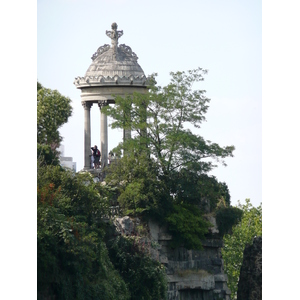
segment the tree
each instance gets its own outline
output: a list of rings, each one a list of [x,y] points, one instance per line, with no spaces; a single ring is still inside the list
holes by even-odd
[[[61,142],[62,138],[59,133],[59,129],[63,124],[67,122],[72,113],[71,100],[67,97],[62,96],[57,90],[53,90],[44,88],[38,81],[37,84],[37,156],[40,160],[47,164],[59,165],[59,160],[58,158],[59,154],[57,150]]]
[[[136,300],[145,299],[149,300],[153,299],[158,300],[166,299],[167,293],[167,283],[165,269],[163,265],[157,261],[152,260],[145,246],[145,242],[141,243],[137,237],[132,237],[120,236],[108,243],[109,255],[112,262],[121,275],[128,287],[130,294],[130,300]]]
[[[37,91],[38,91],[43,88],[42,84],[41,83],[37,81]]]
[[[38,299],[84,299],[88,300],[99,299],[118,300],[137,299],[141,295],[143,299],[164,299],[166,288],[165,274],[161,264],[153,261],[143,253],[135,253],[134,257],[130,256],[126,249],[118,248],[117,254],[121,257],[127,257],[126,268],[129,272],[130,278],[121,273],[121,262],[117,259],[110,259],[107,244],[110,237],[104,219],[111,214],[109,208],[111,192],[108,186],[103,186],[93,181],[93,177],[88,173],[77,173],[63,168],[59,165],[55,149],[61,140],[58,129],[68,118],[71,114],[70,100],[57,92],[46,89],[38,82],[38,149],[37,172],[37,281]],[[131,270],[138,265],[140,273],[135,274]],[[143,278],[143,285],[139,283],[140,274]],[[134,293],[141,290],[140,295]]]
[[[58,299],[117,299],[122,300],[129,299],[129,294],[125,283],[109,259],[108,252],[104,239],[106,226],[101,217],[108,214],[108,201],[102,194],[101,186],[94,183],[92,177],[88,174],[75,174],[58,166],[46,165],[38,165],[37,200],[37,279],[38,299],[48,299],[54,296]]]
[[[222,250],[222,254],[224,262],[224,269],[228,277],[228,286],[231,291],[231,299],[236,299],[237,293],[238,282],[240,273],[240,269],[242,265],[243,259],[243,254],[246,244],[252,244],[253,238],[256,236],[262,236],[262,206],[255,207],[250,203],[250,199],[246,199],[246,204],[243,205],[239,203],[237,207],[243,211],[243,215],[240,222],[232,228],[232,234],[228,234],[224,236],[224,246]]]
[[[61,126],[68,121],[68,119],[72,114],[72,109],[71,102],[70,98],[61,95],[57,90],[53,90],[45,88],[38,82],[37,85],[37,143],[45,145],[50,145],[52,149],[56,149],[59,145],[62,139],[58,131]]]
[[[170,84],[163,88],[156,86],[154,77],[152,78],[149,93],[145,95],[136,93],[131,97],[116,97],[115,102],[115,106],[106,106],[104,112],[113,118],[112,128],[122,128],[129,129],[137,134],[130,143],[122,143],[120,147],[126,150],[126,148],[139,150],[146,145],[149,153],[155,161],[162,176],[167,177],[174,171],[184,168],[191,168],[197,172],[206,173],[216,166],[210,161],[204,160],[210,158],[225,164],[223,159],[232,155],[235,146],[229,146],[222,148],[218,144],[206,141],[200,136],[192,132],[187,126],[188,125],[198,128],[205,119],[204,114],[207,112],[209,99],[205,95],[205,90],[193,90],[192,88],[195,83],[204,80],[203,74],[207,72],[200,68],[186,72],[170,73],[172,77]]]
[[[132,214],[141,214],[153,217],[167,222],[174,233],[178,233],[178,238],[187,245],[201,245],[200,240],[210,224],[202,220],[201,212],[196,206],[203,198],[213,194],[211,198],[211,206],[215,207],[221,195],[230,202],[229,192],[226,185],[218,183],[215,178],[205,175],[216,166],[213,161],[225,164],[224,158],[233,156],[234,146],[222,147],[205,139],[191,130],[190,128],[199,128],[205,119],[209,100],[205,95],[205,90],[194,90],[193,85],[203,80],[206,71],[199,68],[185,72],[171,73],[171,83],[162,88],[155,84],[155,75],[153,75],[148,94],[135,93],[131,96],[115,98],[115,105],[105,107],[104,112],[113,118],[112,128],[119,128],[131,130],[133,137],[119,144],[115,151],[124,154],[122,158],[108,170],[107,182],[113,185],[120,182],[118,199],[125,210],[131,209]],[[180,228],[179,220],[185,215],[189,214],[192,218],[195,211],[197,215],[197,221],[188,228]],[[186,237],[191,238],[188,242]],[[200,229],[195,228],[199,225]],[[198,236],[198,240],[194,239]]]
[[[110,300],[141,299],[165,299],[167,287],[164,267],[157,261],[153,261],[134,239],[123,237],[113,239],[107,234],[109,225],[104,222],[103,217],[109,215],[109,203],[107,187],[94,182],[92,176],[88,173],[74,173],[59,166],[47,165],[38,165],[37,220],[37,277],[38,299],[48,299],[54,296],[58,299],[106,299]]]

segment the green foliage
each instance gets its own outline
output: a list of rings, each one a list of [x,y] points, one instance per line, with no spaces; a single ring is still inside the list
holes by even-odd
[[[63,124],[67,122],[68,118],[72,115],[72,110],[71,101],[68,97],[62,96],[57,90],[45,89],[38,81],[37,86],[37,142],[40,144],[45,144],[49,145],[54,149],[58,147],[62,139],[59,134],[59,129]]]
[[[205,199],[210,201],[211,209],[215,208],[220,198],[224,197],[229,206],[230,200],[230,195],[226,184],[218,182],[214,177],[205,175],[215,167],[214,162],[220,162],[225,165],[224,158],[233,156],[234,146],[223,147],[211,142],[192,132],[189,128],[199,128],[205,119],[209,101],[204,90],[194,90],[193,85],[198,83],[204,79],[205,70],[199,68],[191,71],[171,73],[171,82],[165,87],[155,86],[155,74],[150,85],[149,93],[145,94],[134,93],[131,97],[115,97],[115,106],[106,106],[103,110],[107,115],[113,118],[112,128],[130,129],[133,137],[119,144],[115,151],[124,154],[115,165],[111,166],[106,181],[111,186],[118,186],[117,198],[125,214],[137,215],[156,219],[168,225],[174,236],[178,237],[177,243],[183,243],[188,247],[201,248],[201,241],[208,226],[203,220],[196,206]],[[185,226],[181,223],[189,222],[189,226]]]
[[[216,220],[219,232],[222,237],[226,234],[231,233],[232,227],[242,220],[241,219],[243,212],[244,211],[239,208],[235,207],[222,207],[216,210]]]
[[[120,273],[120,265],[117,258],[113,261],[118,269],[116,269],[110,259],[105,241],[107,226],[103,219],[110,214],[109,208],[110,202],[114,199],[115,187],[101,185],[93,181],[93,177],[88,173],[74,173],[59,166],[57,148],[61,140],[58,130],[60,126],[67,121],[72,112],[70,104],[70,99],[61,95],[56,91],[45,89],[38,81],[37,86],[38,139],[37,190],[37,279],[38,299],[76,299],[80,300],[105,299],[112,300],[141,299],[165,299],[166,285],[164,270],[159,263],[152,261],[140,248],[134,252],[134,256],[130,257],[127,247],[118,249],[118,256],[127,257],[126,267],[129,274]],[[144,181],[139,184],[132,182],[132,191],[127,190],[127,197],[135,195],[135,200],[138,204],[135,209],[140,213],[144,202],[148,204],[150,197],[147,192],[149,199],[144,199],[139,195],[150,189],[148,181]],[[133,171],[132,176],[138,179],[145,166],[141,165],[136,167]],[[134,271],[137,266],[140,268],[139,272]]]
[[[217,203],[222,199],[224,200],[226,206],[230,206],[230,195],[228,187],[226,183],[224,182],[220,182],[213,176],[209,176],[205,174],[201,174],[199,181],[199,185],[198,189],[200,197],[203,198],[209,199],[210,201],[211,206],[211,210],[213,210],[217,207]]]
[[[165,195],[165,188],[162,181],[158,180],[158,174],[152,159],[149,158],[145,152],[141,152],[138,156],[135,152],[129,152],[124,157],[113,164],[110,167],[107,171],[106,181],[109,186],[116,187],[117,185],[117,198],[124,215],[137,216],[143,216],[145,219],[150,218],[160,220],[166,216],[166,212],[170,209],[171,205],[170,200],[170,196]]]
[[[104,112],[113,118],[112,128],[124,128],[136,133],[132,141],[120,145],[123,149],[130,152],[134,149],[138,154],[141,149],[145,151],[146,144],[148,153],[154,159],[157,167],[163,176],[169,177],[171,171],[183,168],[190,168],[191,166],[199,172],[209,172],[214,166],[211,161],[203,160],[209,158],[225,163],[223,159],[232,155],[235,146],[229,146],[222,148],[218,144],[206,141],[200,136],[191,132],[186,125],[188,125],[198,128],[205,119],[204,115],[208,108],[209,99],[205,95],[205,90],[192,90],[193,84],[203,80],[206,71],[200,68],[186,72],[171,73],[172,78],[170,84],[163,88],[154,85],[154,78],[149,93],[144,95],[136,93],[131,97],[115,97],[115,106],[108,106],[104,108]]]
[[[203,219],[201,212],[198,207],[194,205],[182,204],[173,204],[173,210],[166,219],[167,225],[168,223],[168,228],[173,237],[172,242],[172,246],[176,247],[184,245],[185,248],[190,249],[202,249],[202,245],[201,240],[205,239],[205,234],[208,233],[208,229],[211,225],[210,223]]]
[[[111,260],[115,267],[119,272],[126,283],[129,291],[131,300],[147,300],[156,299],[154,300],[166,299],[167,285],[165,270],[162,264],[152,260],[145,250],[145,246],[135,237],[126,237],[120,236],[111,242],[109,248],[109,255]]]
[[[44,163],[50,165],[59,165],[59,154],[57,150],[62,139],[59,133],[59,129],[68,119],[72,113],[71,100],[67,97],[62,96],[58,91],[44,88],[38,81],[37,84],[37,157],[40,163]]]
[[[236,299],[238,283],[240,273],[240,269],[243,261],[243,254],[246,244],[252,244],[254,236],[262,236],[262,206],[255,207],[250,203],[250,199],[246,199],[246,204],[243,205],[239,203],[237,207],[243,211],[243,215],[241,221],[236,225],[232,229],[232,234],[228,234],[224,236],[224,246],[222,250],[222,255],[224,262],[224,269],[228,277],[228,286],[231,291],[231,299]]]
[[[39,161],[48,165],[59,165],[59,160],[58,158],[59,154],[56,150],[52,150],[50,145],[41,144],[37,144],[37,158]]]
[[[44,87],[41,85],[42,84],[37,81],[37,91],[38,91]]]
[[[56,166],[38,166],[37,219],[37,279],[38,295],[40,299],[54,295],[59,299],[100,299],[128,299],[128,292],[124,282],[109,260],[107,248],[104,242],[105,226],[101,217],[107,213],[108,205],[107,200],[102,197],[100,187],[96,186],[89,174],[75,174]]]
[[[199,204],[205,200],[209,200],[211,210],[215,209],[217,204],[221,198],[225,199],[226,205],[230,205],[230,196],[228,188],[226,183],[222,183],[218,182],[214,176],[209,176],[206,174],[199,174],[196,170],[184,168],[177,172],[172,172],[172,194],[176,195],[176,200],[182,202],[192,204]]]

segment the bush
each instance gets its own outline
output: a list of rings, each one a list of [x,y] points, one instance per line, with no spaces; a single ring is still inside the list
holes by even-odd
[[[212,225],[203,218],[200,210],[197,206],[193,205],[183,204],[173,204],[173,211],[166,219],[168,229],[172,235],[171,246],[176,247],[184,245],[185,248],[190,249],[203,249],[202,245],[201,240],[205,239],[205,234],[208,233],[208,228]]]
[[[152,260],[143,247],[139,242],[136,237],[128,237],[120,236],[109,243],[109,256],[114,266],[119,272],[125,282],[130,293],[130,299],[133,300],[141,300],[139,299],[149,300],[153,299],[158,300],[166,299],[167,285],[165,270],[162,264],[157,261]]]
[[[95,184],[88,174],[75,174],[56,166],[44,166],[38,166],[37,219],[37,281],[38,299],[49,299],[52,295],[57,299],[82,299],[89,300],[98,299],[123,300],[128,299],[128,292],[125,283],[110,261],[104,239],[104,233],[105,225],[101,219],[101,215],[105,214],[106,208],[106,200],[99,194]]]
[[[223,238],[224,234],[231,233],[232,227],[237,224],[241,219],[243,214],[242,210],[236,207],[223,207],[216,210],[216,220],[219,231],[219,233]]]
[[[59,165],[59,156],[57,151],[51,149],[51,146],[43,144],[37,144],[37,157],[38,161],[44,163],[48,165]]]
[[[243,211],[243,214],[240,222],[232,228],[232,234],[226,234],[223,239],[224,241],[224,246],[222,250],[222,255],[224,262],[224,269],[228,277],[228,281],[227,285],[231,291],[231,299],[236,299],[237,293],[238,284],[241,265],[242,267],[244,249],[247,244],[252,244],[254,236],[262,236],[262,206],[255,207],[250,203],[250,199],[246,199],[246,204],[241,205],[239,202],[238,208]]]

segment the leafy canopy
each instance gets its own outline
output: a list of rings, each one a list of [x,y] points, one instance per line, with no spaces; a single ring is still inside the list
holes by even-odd
[[[143,299],[165,299],[166,289],[165,274],[161,264],[150,259],[150,257],[139,251],[135,251],[133,256],[125,249],[116,245],[108,250],[107,243],[109,229],[104,221],[110,214],[109,207],[112,193],[109,186],[103,186],[93,181],[93,177],[88,173],[76,173],[60,167],[55,149],[61,140],[57,129],[67,120],[71,113],[71,106],[68,98],[61,96],[58,92],[46,89],[38,82],[38,149],[37,172],[37,281],[38,299],[105,299],[116,300]],[[124,275],[124,264],[111,254],[113,249],[117,249],[117,256],[127,257]],[[137,266],[139,272],[133,272]]]
[[[161,300],[167,298],[167,283],[164,266],[157,261],[152,260],[145,249],[145,245],[141,244],[136,237],[128,237],[120,236],[108,243],[109,255],[112,262],[123,278],[130,292],[130,300],[149,299]]]
[[[204,79],[205,70],[199,68],[191,71],[171,73],[171,82],[165,87],[157,86],[153,75],[148,93],[144,94],[135,93],[131,96],[121,97],[115,97],[115,106],[105,106],[104,112],[113,118],[112,127],[130,130],[133,137],[124,141],[114,150],[120,157],[123,152],[123,156],[107,170],[106,182],[113,186],[118,186],[117,198],[125,214],[138,215],[154,218],[166,223],[174,234],[178,234],[178,240],[189,246],[194,245],[201,249],[201,240],[209,225],[202,218],[202,212],[195,207],[205,198],[209,198],[211,202],[211,207],[214,208],[221,197],[230,203],[230,196],[226,184],[218,183],[216,179],[206,174],[216,166],[213,162],[225,163],[224,158],[233,156],[234,146],[222,147],[203,138],[195,132],[205,120],[205,114],[208,108],[209,99],[205,95],[205,91],[194,89],[194,85],[198,83]],[[182,229],[179,221],[188,216],[196,221]]]
[[[37,84],[37,156],[41,159],[47,164],[59,165],[58,154],[57,150],[56,150],[59,146],[62,139],[59,133],[59,128],[68,121],[68,118],[72,115],[72,111],[71,100],[67,97],[63,96],[56,90],[47,89],[42,86],[38,81]]]
[[[39,144],[56,145],[58,146],[62,139],[58,131],[61,126],[68,121],[68,119],[72,114],[72,109],[71,102],[70,98],[64,96],[60,94],[57,90],[53,90],[45,88],[39,83],[37,83],[37,141]]]
[[[108,299],[112,300],[139,299],[165,299],[167,287],[164,268],[159,262],[152,260],[148,254],[143,251],[127,237],[122,237],[111,239],[107,225],[104,220],[110,213],[107,187],[94,182],[92,176],[88,173],[75,173],[57,166],[43,164],[38,166],[37,219],[37,279],[38,297],[42,299],[54,296],[58,299]]]
[[[236,299],[237,294],[238,282],[240,273],[240,269],[242,265],[244,249],[247,244],[252,244],[254,236],[262,236],[262,206],[255,207],[251,204],[250,199],[246,199],[246,204],[238,204],[237,208],[241,209],[243,211],[243,215],[240,222],[232,228],[232,234],[226,234],[224,237],[224,246],[222,250],[222,255],[224,262],[224,269],[228,277],[228,282],[227,284],[231,291],[231,299]]]
[[[120,149],[133,151],[133,149],[137,150],[147,146],[147,150],[150,155],[155,161],[162,175],[168,176],[173,171],[189,167],[198,172],[208,172],[215,166],[204,159],[211,158],[226,164],[223,159],[229,156],[233,156],[234,146],[221,147],[217,144],[205,140],[200,136],[192,132],[188,127],[200,128],[201,123],[205,120],[205,113],[207,112],[209,99],[205,95],[205,90],[193,90],[193,85],[198,82],[204,80],[203,75],[207,72],[200,68],[186,72],[171,72],[171,82],[165,87],[156,86],[154,76],[152,79],[149,92],[144,95],[136,93],[132,96],[124,97],[116,97],[114,106],[106,106],[104,112],[115,120],[111,123],[112,128],[121,128],[130,129],[135,135],[132,141],[120,144]]]
[[[58,166],[46,165],[38,165],[37,200],[37,280],[38,298],[45,298],[54,296],[58,299],[99,299],[99,295],[106,299],[129,299],[129,293],[125,283],[109,259],[108,252],[104,239],[106,228],[102,217],[108,214],[108,200],[104,197],[100,186],[95,184],[90,174],[75,174]]]

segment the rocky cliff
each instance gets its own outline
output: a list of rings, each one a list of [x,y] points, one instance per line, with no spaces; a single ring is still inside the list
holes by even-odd
[[[248,245],[245,247],[242,266],[241,268],[238,286],[237,296],[237,300],[257,300],[262,299],[262,237],[255,237],[252,245]]]
[[[203,250],[188,250],[183,247],[172,249],[169,244],[173,237],[167,233],[167,229],[154,222],[148,222],[148,238],[153,246],[150,251],[153,259],[159,260],[166,268],[168,284],[168,300],[230,300],[230,292],[227,286],[227,277],[224,272],[221,254],[221,249],[223,242],[219,236],[214,217],[210,215],[209,220],[214,225],[211,229],[205,241],[203,241]],[[115,219],[115,224],[121,234],[130,235],[134,233],[136,224],[136,220],[132,220],[128,217]]]

